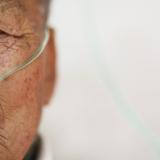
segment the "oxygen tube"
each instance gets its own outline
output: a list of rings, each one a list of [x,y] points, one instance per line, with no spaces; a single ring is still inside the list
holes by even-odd
[[[149,128],[145,127],[138,116],[138,114],[133,110],[131,106],[128,105],[125,99],[122,95],[122,93],[114,81],[113,76],[107,66],[106,62],[104,62],[104,58],[99,55],[103,52],[102,50],[103,46],[101,45],[99,37],[97,34],[97,30],[95,21],[93,18],[94,13],[93,10],[93,5],[92,7],[93,1],[91,0],[85,1],[83,0],[81,3],[83,9],[84,10],[80,12],[84,15],[85,33],[86,35],[88,40],[88,44],[91,49],[92,54],[91,57],[93,60],[97,68],[97,71],[102,80],[105,86],[112,96],[113,99],[116,104],[116,108],[118,109],[128,122],[138,133],[140,135],[143,137],[146,143],[150,147],[151,147],[156,156],[158,160],[160,159],[160,141],[159,137],[155,136],[155,135]]]
[[[2,81],[6,79],[17,72],[21,70],[22,70],[27,67],[37,59],[43,52],[48,42],[49,38],[49,31],[48,27],[45,31],[45,33],[44,38],[42,42],[39,46],[28,59],[26,59],[23,63],[16,65],[13,67],[9,69],[1,74],[0,75],[0,81]]]

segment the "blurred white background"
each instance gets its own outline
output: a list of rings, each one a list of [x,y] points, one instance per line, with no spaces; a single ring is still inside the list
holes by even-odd
[[[157,155],[157,150],[160,154],[160,145],[154,137],[150,137],[152,132],[160,138],[160,42],[160,0],[61,0],[55,0],[51,7],[50,23],[56,30],[56,35],[58,60],[58,79],[57,88],[53,100],[49,107],[45,109],[41,127],[41,131],[44,136],[50,143],[54,152],[55,160],[149,160],[160,159]],[[137,118],[125,108],[121,109],[122,104],[117,103],[115,93],[118,89],[123,96],[123,99],[130,109],[135,111],[136,116],[138,117],[138,122],[136,122]],[[108,69],[111,76],[111,82],[114,84],[108,84]],[[112,85],[116,88],[112,91]]]

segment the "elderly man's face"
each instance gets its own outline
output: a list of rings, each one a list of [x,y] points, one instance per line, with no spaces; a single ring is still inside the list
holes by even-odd
[[[36,135],[41,113],[42,107],[49,101],[52,90],[53,83],[54,79],[54,62],[55,58],[54,53],[54,49],[52,41],[52,34],[49,41],[42,55],[28,67],[16,73],[5,80],[0,82],[0,160],[22,160],[24,156],[28,150]],[[46,18],[45,14],[46,10],[44,9],[46,8],[40,1],[42,0],[0,0],[0,74],[8,69],[8,68],[20,63],[33,54],[34,51],[39,45],[43,39],[44,35],[45,22]]]

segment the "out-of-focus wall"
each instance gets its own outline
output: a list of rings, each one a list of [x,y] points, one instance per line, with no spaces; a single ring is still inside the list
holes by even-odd
[[[160,0],[61,0],[55,0],[51,7],[50,24],[55,27],[56,31],[57,50],[58,58],[58,80],[56,92],[49,107],[44,109],[44,114],[41,127],[41,131],[45,138],[49,140],[52,145],[53,150],[56,160],[153,160],[157,158],[157,154],[160,150],[160,146],[155,137],[152,137],[153,133],[160,138],[160,76],[160,12],[159,8],[160,4]],[[130,109],[126,108],[127,105]]]

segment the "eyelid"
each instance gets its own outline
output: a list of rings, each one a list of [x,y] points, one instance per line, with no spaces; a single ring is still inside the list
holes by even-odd
[[[14,24],[12,24],[6,21],[7,22],[2,22],[0,19],[0,31],[6,34],[7,35],[17,37],[21,37],[27,34],[33,34],[33,30],[32,27],[31,27],[29,22],[26,21],[28,20],[24,20],[24,22],[23,26],[19,24],[20,25],[16,24],[12,23]],[[15,23],[17,23],[16,21]]]
[[[49,38],[50,34],[49,35],[49,31],[48,27],[45,31],[45,33],[44,38],[42,42],[31,56],[26,60],[22,63],[11,68],[7,71],[1,74],[0,77],[0,81],[2,81],[6,79],[10,76],[19,71],[25,68],[33,62],[41,55],[45,48],[48,43]]]

